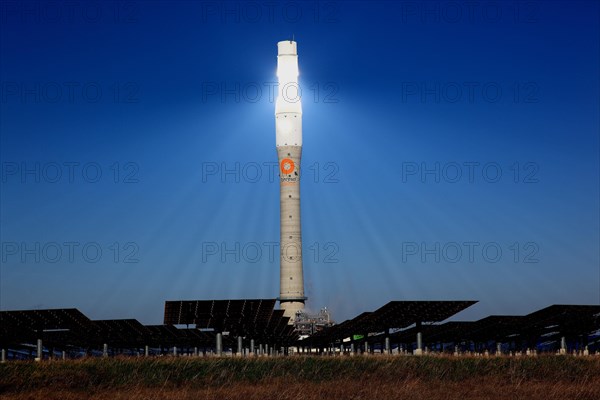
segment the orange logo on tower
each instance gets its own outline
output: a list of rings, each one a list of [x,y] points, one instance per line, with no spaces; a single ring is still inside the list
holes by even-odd
[[[293,173],[295,168],[295,165],[292,159],[286,158],[282,160],[280,164],[280,168],[282,173],[288,175]]]

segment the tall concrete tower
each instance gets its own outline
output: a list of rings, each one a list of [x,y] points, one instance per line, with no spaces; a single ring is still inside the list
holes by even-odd
[[[279,82],[275,113],[276,125],[276,146],[278,155],[280,182],[280,307],[285,310],[284,315],[290,317],[292,323],[298,310],[303,310],[305,302],[303,276],[301,223],[300,218],[300,190],[302,139],[302,114],[300,98],[301,93],[298,84],[298,66],[297,43],[289,40],[278,42],[278,61],[277,74]]]

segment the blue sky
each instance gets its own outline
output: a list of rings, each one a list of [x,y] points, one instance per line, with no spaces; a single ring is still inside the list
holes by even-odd
[[[165,299],[275,298],[279,291],[278,250],[270,257],[279,235],[279,183],[270,176],[275,157],[274,105],[268,90],[276,80],[276,42],[294,37],[298,43],[303,112],[302,217],[306,290],[312,310],[327,305],[339,321],[393,300],[472,299],[481,301],[459,317],[476,318],[492,314],[526,313],[553,303],[597,304],[600,300],[599,216],[599,6],[597,2],[427,2],[150,2],[62,3],[3,3],[0,15],[0,154],[2,163],[0,309],[77,307],[92,318],[136,318],[146,323],[160,323]]]

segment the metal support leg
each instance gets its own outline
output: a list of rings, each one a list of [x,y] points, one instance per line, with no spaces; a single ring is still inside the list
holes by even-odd
[[[367,341],[365,339],[364,347],[364,351],[365,355],[368,355],[369,351],[369,345]]]
[[[415,351],[415,355],[422,355],[423,351],[422,346],[422,334],[419,330],[419,332],[417,332],[417,347]]]
[[[250,353],[251,355],[255,355],[255,344],[254,339],[251,339],[250,342]]]
[[[496,345],[496,355],[502,355],[502,344],[501,342],[497,342]]]
[[[199,351],[198,347],[194,347],[194,351],[193,353],[194,357],[198,357],[199,355]]]
[[[66,360],[66,351],[62,351],[62,359],[65,360]]]
[[[178,351],[177,346],[174,346],[172,352],[173,350],[173,356],[177,356],[178,355]]]
[[[391,354],[390,338],[388,337],[386,337],[385,340],[385,353],[389,355],[390,354]]]
[[[6,361],[7,353],[6,349],[1,349],[0,360],[1,363],[5,363]]]
[[[41,361],[43,358],[43,351],[42,340],[38,338],[37,343],[36,352],[36,356],[35,361]]]
[[[108,345],[109,344],[105,343],[103,345],[103,357],[108,357]]]
[[[567,351],[566,338],[567,337],[563,336],[562,335],[561,340],[560,354],[566,354]]]
[[[144,356],[147,357],[149,356],[149,346],[147,345],[145,345],[144,350]]]
[[[223,351],[222,344],[222,332],[221,334],[220,332],[216,334],[216,355],[218,356],[222,356]]]
[[[237,354],[240,358],[242,355],[242,351],[243,351],[242,347],[243,345],[242,338],[243,337],[239,336],[237,338]]]

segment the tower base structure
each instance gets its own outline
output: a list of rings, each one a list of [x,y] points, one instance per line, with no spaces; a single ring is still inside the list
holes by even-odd
[[[304,310],[305,306],[304,301],[290,301],[280,300],[280,308],[284,310],[284,317],[290,317],[289,323],[291,324],[295,321],[297,313]]]

